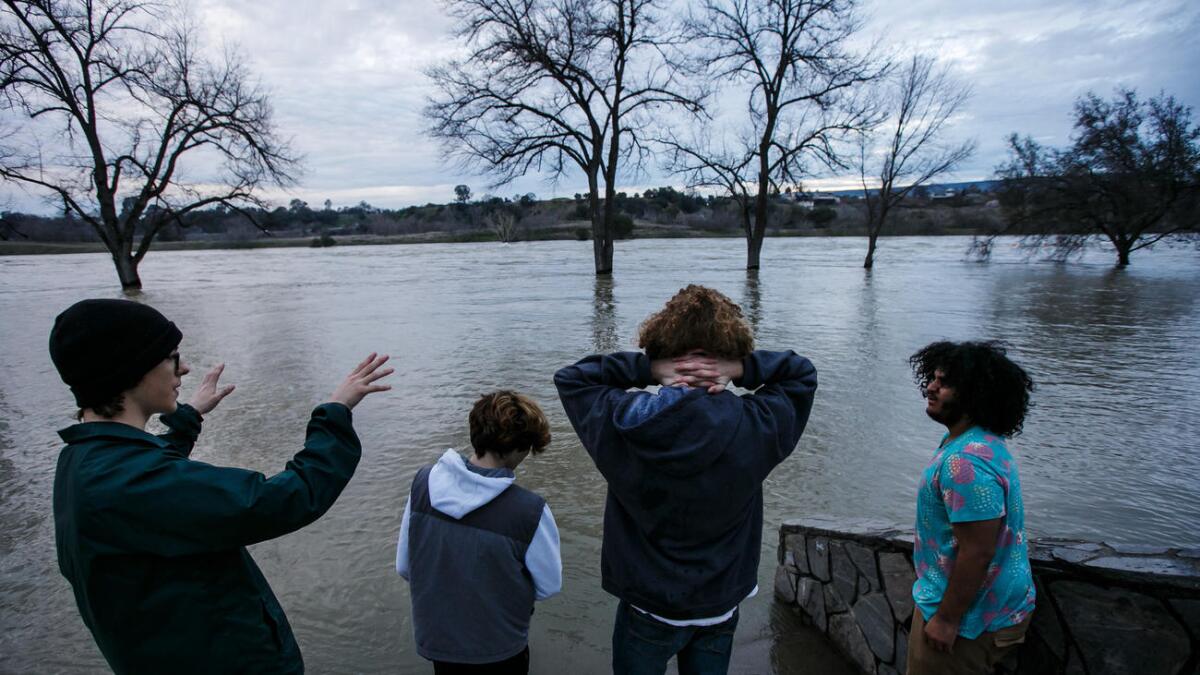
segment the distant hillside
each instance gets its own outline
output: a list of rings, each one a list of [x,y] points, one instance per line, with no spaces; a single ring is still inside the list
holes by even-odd
[[[221,208],[189,213],[181,223],[169,223],[160,233],[153,246],[164,248],[208,248],[417,242],[569,239],[588,240],[592,234],[585,198],[540,200],[530,194],[511,199],[493,197],[482,201],[422,205],[392,210],[376,208],[364,203],[352,207],[313,209],[298,199],[285,208],[251,211],[252,221],[244,214]],[[664,187],[633,194],[617,193],[617,239],[677,237],[743,237],[740,210],[729,198],[705,196]],[[1001,229],[1000,212],[989,195],[963,189],[950,198],[916,196],[894,213],[886,235],[986,234]],[[12,213],[0,214],[0,253],[51,252],[102,250],[91,227],[75,218],[52,218]],[[768,236],[860,236],[865,234],[865,207],[851,198],[837,204],[809,208],[781,197],[770,202]]]
[[[950,189],[960,192],[971,190],[983,193],[991,193],[1000,188],[1001,181],[995,180],[982,180],[976,181],[941,183],[937,183],[924,186],[930,193],[940,193]],[[849,190],[823,191],[821,193],[854,198],[861,197],[862,189],[851,189]],[[878,190],[872,190],[873,194]]]

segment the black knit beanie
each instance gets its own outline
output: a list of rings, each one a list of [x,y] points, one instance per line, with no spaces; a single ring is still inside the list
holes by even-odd
[[[58,315],[50,335],[49,348],[51,357],[62,379],[71,389],[80,408],[91,408],[108,402],[122,392],[135,386],[144,375],[169,356],[181,341],[182,336],[175,324],[151,307],[127,300],[87,299],[76,303]]]

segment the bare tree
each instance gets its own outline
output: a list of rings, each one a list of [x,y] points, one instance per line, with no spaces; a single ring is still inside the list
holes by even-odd
[[[1034,250],[1047,247],[1061,260],[1083,249],[1094,234],[1108,240],[1116,251],[1118,267],[1128,266],[1131,253],[1170,237],[1196,237],[1200,231],[1200,127],[1191,122],[1191,109],[1165,93],[1142,102],[1133,90],[1118,90],[1110,102],[1090,93],[1076,101],[1073,144],[1062,151],[1044,147],[1027,137],[1009,136],[1010,160],[997,171],[1002,180],[1001,201],[1011,230],[1023,234],[1023,243]]]
[[[216,62],[202,58],[196,33],[183,16],[169,13],[165,6],[126,0],[4,0],[0,15],[0,105],[23,114],[18,133],[7,137],[0,177],[45,194],[91,226],[110,252],[124,290],[141,288],[138,267],[161,229],[192,211],[221,203],[240,212],[245,205],[256,204],[255,190],[264,184],[291,185],[297,164],[286,143],[277,137],[267,96],[251,79],[235,52],[228,51]],[[193,160],[198,173],[188,176],[183,165]]]
[[[670,166],[693,186],[716,186],[726,190],[739,206],[747,242],[747,269],[758,269],[770,211],[769,199],[785,184],[796,184],[811,171],[810,161],[827,168],[848,168],[838,142],[877,123],[877,113],[870,99],[860,95],[861,86],[881,76],[887,70],[872,55],[852,52],[848,43],[861,26],[855,14],[857,0],[704,0],[702,13],[689,22],[689,38],[703,52],[699,59],[706,76],[717,81],[744,82],[750,86],[746,104],[749,120],[734,140],[705,131],[687,140],[674,135],[662,140],[670,150]]]
[[[492,211],[487,217],[487,221],[492,230],[496,235],[499,241],[505,243],[511,243],[517,240],[517,231],[516,227],[517,219],[515,215],[507,209],[500,208]]]
[[[450,13],[460,23],[456,34],[469,44],[468,56],[428,71],[439,92],[426,107],[431,135],[446,142],[448,149],[470,166],[493,174],[496,188],[531,171],[547,171],[555,181],[577,167],[587,179],[596,274],[612,272],[616,183],[623,165],[639,169],[650,151],[642,140],[653,113],[665,108],[701,109],[699,96],[681,93],[675,70],[662,51],[673,42],[658,19],[657,0],[449,0]]]
[[[928,183],[936,177],[952,170],[975,151],[974,139],[950,145],[940,143],[940,137],[947,124],[969,98],[970,87],[953,82],[945,68],[936,69],[933,59],[915,55],[885,81],[882,103],[889,117],[882,127],[885,133],[883,148],[875,147],[875,133],[864,133],[861,138],[858,166],[867,213],[868,249],[863,266],[869,270],[873,266],[878,237],[886,225],[890,212],[904,201],[912,191]]]

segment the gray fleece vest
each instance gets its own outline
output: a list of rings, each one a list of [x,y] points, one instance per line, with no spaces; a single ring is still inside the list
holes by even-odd
[[[418,471],[412,484],[409,532],[410,583],[417,653],[429,660],[476,664],[496,662],[514,656],[526,647],[535,594],[532,578],[523,560],[539,524],[545,503],[539,495],[513,484],[488,503],[457,520],[431,507],[428,486],[431,465]]]

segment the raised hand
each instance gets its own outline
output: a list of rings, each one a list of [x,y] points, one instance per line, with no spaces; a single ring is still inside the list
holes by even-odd
[[[204,375],[200,385],[189,401],[189,405],[202,415],[207,414],[216,408],[219,403],[235,389],[235,385],[229,385],[219,386],[219,380],[225,366],[222,362],[216,366]]]
[[[379,356],[375,353],[371,353],[360,363],[334,391],[330,400],[334,402],[341,403],[352,409],[368,394],[391,390],[391,385],[374,384],[379,380],[393,373],[395,369],[389,368],[381,370],[379,368],[391,358],[387,355]]]

